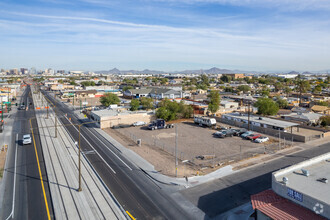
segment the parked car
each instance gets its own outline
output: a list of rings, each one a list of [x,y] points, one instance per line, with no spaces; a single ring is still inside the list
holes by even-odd
[[[243,128],[241,129],[230,129],[233,133],[234,136],[239,136],[247,131],[247,130]]]
[[[255,140],[256,143],[261,143],[269,141],[269,138],[265,136],[262,136],[256,139]]]
[[[223,138],[228,137],[232,137],[234,133],[230,130],[223,130],[219,132],[217,132],[215,133],[217,137]]]
[[[242,138],[246,138],[249,134],[250,135],[254,133],[252,131],[248,131],[240,135]]]
[[[254,140],[262,136],[260,135],[262,134],[252,134],[250,135],[249,135],[245,138],[249,140]]]
[[[225,130],[221,130],[219,131],[215,131],[217,132],[213,133],[213,135],[218,137],[219,136],[223,133],[221,132],[227,131]]]
[[[135,127],[137,126],[141,126],[146,125],[146,122],[140,121],[136,121],[138,122],[135,122],[131,125]]]
[[[30,134],[26,134],[24,135],[23,136],[23,145],[30,144],[32,143],[31,135]]]

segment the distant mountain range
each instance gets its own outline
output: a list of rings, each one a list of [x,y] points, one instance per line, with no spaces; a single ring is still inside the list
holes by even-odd
[[[220,74],[237,73],[254,74],[258,75],[259,74],[263,74],[280,73],[278,72],[263,72],[253,71],[235,70],[221,69],[214,67],[209,69],[203,70],[204,69],[196,70],[189,70],[179,71],[169,72],[153,70],[146,69],[141,71],[137,70],[120,70],[116,68],[110,70],[96,71],[95,72],[95,73],[100,74],[169,74],[167,73],[176,74]],[[301,73],[296,71],[291,71],[286,73],[286,74],[315,74],[320,72],[322,71],[316,72],[305,72]],[[328,71],[323,71],[321,72],[325,73]]]

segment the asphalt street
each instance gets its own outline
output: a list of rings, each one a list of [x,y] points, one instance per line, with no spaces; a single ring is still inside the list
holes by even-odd
[[[292,165],[303,161],[322,154],[330,152],[330,142],[304,151],[282,157],[278,159],[249,168],[233,174],[207,183],[181,191],[181,193],[195,205],[209,216],[212,218],[217,216],[236,207],[244,204],[250,201],[250,196],[265,190],[271,188],[271,173],[275,171]]]
[[[104,182],[108,187],[125,210],[129,211],[136,219],[192,219],[193,217],[180,208],[171,197],[170,197],[142,171],[120,154],[120,151],[116,148],[107,140],[92,128],[94,124],[86,124],[81,126],[81,146],[83,152],[89,152],[85,154],[101,177]],[[56,103],[56,112],[59,118],[64,125],[70,125],[65,127],[74,140],[78,140],[79,136],[79,132],[78,126],[73,126],[73,124],[79,124],[84,123],[84,120],[80,120],[76,118],[71,109],[66,106],[45,92],[46,97],[53,103]]]
[[[15,118],[13,125],[11,140],[11,146],[8,151],[6,173],[2,184],[4,184],[3,201],[0,214],[0,219],[12,219],[48,219],[47,209],[45,203],[44,194],[42,189],[35,149],[33,143],[28,145],[22,145],[22,136],[25,134],[31,134],[30,124],[29,119],[35,117],[33,104],[28,106],[28,102],[32,102],[32,98],[30,94],[30,89],[28,86],[19,102],[23,103],[30,108],[27,110],[18,110],[16,114],[11,116]],[[52,205],[46,172],[43,157],[40,141],[38,134],[35,135],[36,147],[41,171],[47,200],[49,209],[49,214],[52,219],[53,213]],[[36,121],[32,120],[33,128],[37,127]],[[9,127],[5,127],[5,129],[10,129]]]

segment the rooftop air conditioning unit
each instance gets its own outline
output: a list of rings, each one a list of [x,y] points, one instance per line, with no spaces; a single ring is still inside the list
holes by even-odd
[[[303,175],[307,177],[309,176],[309,171],[304,169],[301,169]]]
[[[284,184],[287,185],[288,183],[288,178],[287,177],[283,177],[283,179],[282,179]]]

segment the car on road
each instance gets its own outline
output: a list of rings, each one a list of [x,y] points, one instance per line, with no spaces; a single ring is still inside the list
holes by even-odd
[[[252,135],[248,135],[246,138],[246,139],[254,141],[252,140],[254,140],[262,136],[260,135],[262,134],[250,134]]]
[[[146,122],[140,121],[136,121],[138,122],[135,122],[131,125],[135,127],[137,126],[141,126],[146,125]]]
[[[24,104],[23,103],[20,107],[21,110],[25,110],[26,108]]]
[[[23,145],[31,144],[32,142],[31,135],[30,134],[26,134],[24,135],[23,136]]]
[[[269,141],[269,138],[265,136],[262,136],[256,139],[255,140],[256,143],[261,143]]]
[[[242,134],[241,135],[242,138],[246,138],[249,134],[250,135],[254,133],[252,131],[248,131]]]

